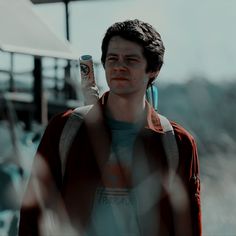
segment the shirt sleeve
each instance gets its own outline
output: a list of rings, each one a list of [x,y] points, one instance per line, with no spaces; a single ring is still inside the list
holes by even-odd
[[[61,186],[61,169],[59,153],[58,148],[59,143],[60,135],[68,116],[69,112],[57,115],[51,120],[46,128],[38,147],[33,163],[31,173],[26,189],[23,199],[20,211],[20,218],[18,234],[20,236],[36,236],[40,235],[40,222],[44,213],[46,209],[49,209],[55,205],[55,198],[58,193]]]
[[[189,201],[192,236],[202,236],[202,221],[201,206],[200,183],[200,168],[196,142],[192,135],[179,125],[175,123],[172,123],[175,131],[179,152],[179,159],[180,157],[179,163],[178,172],[186,189]]]

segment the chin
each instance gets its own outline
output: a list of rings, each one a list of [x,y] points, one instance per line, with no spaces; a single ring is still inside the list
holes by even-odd
[[[129,88],[116,88],[118,87],[114,88],[115,87],[111,88],[110,87],[110,91],[115,94],[120,95],[128,95],[133,93],[133,91]]]

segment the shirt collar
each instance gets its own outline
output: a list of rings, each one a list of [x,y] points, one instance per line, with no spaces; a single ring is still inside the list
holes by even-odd
[[[164,133],[163,129],[160,122],[160,119],[157,112],[154,109],[148,102],[146,99],[146,103],[145,101],[147,115],[146,120],[147,121],[146,124],[145,128],[150,129],[156,132],[160,133]]]
[[[146,117],[145,128],[148,129],[152,130],[159,133],[164,133],[163,129],[160,122],[160,119],[157,112],[154,109],[148,102],[146,99],[145,103],[146,111],[147,116]],[[100,99],[100,102],[103,108],[104,108],[105,104],[106,104],[109,92],[105,92]]]

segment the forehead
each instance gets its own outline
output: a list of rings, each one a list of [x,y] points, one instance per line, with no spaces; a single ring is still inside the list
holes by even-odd
[[[120,54],[120,53],[127,54],[136,54],[142,56],[143,56],[143,50],[142,46],[135,42],[125,39],[120,36],[113,36],[110,40],[108,46],[107,54],[111,53]]]

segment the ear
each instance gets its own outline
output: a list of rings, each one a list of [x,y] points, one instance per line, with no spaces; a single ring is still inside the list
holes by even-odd
[[[156,78],[158,75],[160,71],[160,70],[156,71],[149,72],[149,78]]]

